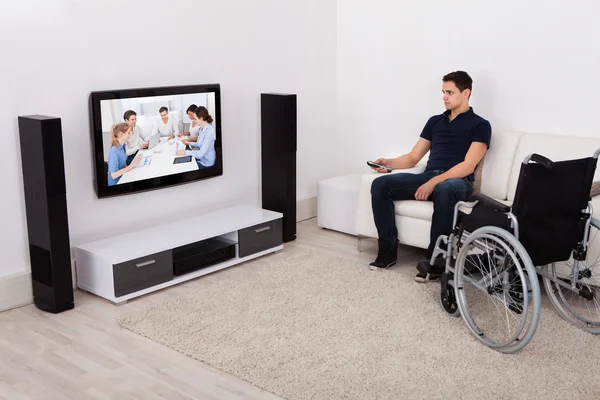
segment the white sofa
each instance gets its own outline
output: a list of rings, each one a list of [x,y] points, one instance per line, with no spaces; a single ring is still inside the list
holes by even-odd
[[[500,133],[494,132],[489,150],[484,159],[480,192],[506,204],[513,202],[522,161],[530,154],[537,153],[555,161],[592,156],[596,150],[600,148],[600,139],[569,136],[512,132]],[[395,201],[395,214],[399,243],[427,249],[430,239],[430,231],[433,203],[411,200],[409,201]],[[357,237],[378,237],[373,218],[370,190],[372,181],[383,174],[372,171],[362,175],[358,195],[355,219],[355,229]],[[420,164],[410,170],[396,170],[391,173],[406,172],[420,172],[424,170],[428,155],[426,155]],[[600,218],[600,196],[595,196],[592,200],[595,218]],[[589,248],[590,255],[597,255],[600,250],[600,236]],[[600,180],[600,166],[594,177],[594,181]]]

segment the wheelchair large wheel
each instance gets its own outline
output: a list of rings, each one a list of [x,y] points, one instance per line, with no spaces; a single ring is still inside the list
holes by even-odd
[[[537,274],[528,254],[520,242],[509,231],[491,226],[486,226],[476,230],[465,239],[457,259],[454,280],[459,312],[472,334],[484,344],[502,353],[514,353],[525,347],[533,337],[539,322],[541,307],[541,297]],[[468,256],[470,260],[467,268],[464,267]]]
[[[600,255],[598,251],[598,246],[594,246],[595,254],[588,252],[586,259],[579,263],[578,279],[575,287],[579,292],[571,290],[574,279],[574,262],[572,258],[565,262],[554,263],[544,267],[547,276],[543,277],[544,285],[552,304],[560,316],[565,320],[585,331],[594,334],[600,334]],[[589,243],[600,240],[599,230],[593,226],[590,226]]]

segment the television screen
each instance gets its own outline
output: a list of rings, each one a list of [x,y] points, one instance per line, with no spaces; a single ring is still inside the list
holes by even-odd
[[[90,105],[96,188],[98,198],[159,188],[222,175],[220,88],[219,84],[118,90],[91,92]]]

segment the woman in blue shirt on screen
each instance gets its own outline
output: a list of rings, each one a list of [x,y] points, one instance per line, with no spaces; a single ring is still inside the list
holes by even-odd
[[[137,165],[142,155],[138,154],[128,166],[126,163],[127,159],[126,148],[126,142],[131,133],[131,128],[125,123],[119,123],[111,127],[111,148],[110,148],[107,162],[108,166],[107,170],[108,186],[116,185],[119,181],[122,175],[129,171]]]
[[[187,155],[192,156],[196,159],[199,169],[208,168],[214,166],[216,158],[215,143],[216,134],[212,125],[213,119],[209,114],[207,109],[201,105],[195,112],[195,119],[196,123],[200,128],[198,132],[198,139],[194,143],[187,140],[183,140],[182,143],[191,147],[191,150],[181,150],[177,151],[177,155]]]

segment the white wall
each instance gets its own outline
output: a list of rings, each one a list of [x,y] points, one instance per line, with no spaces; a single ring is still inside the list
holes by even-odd
[[[474,79],[472,102],[475,112],[490,120],[495,131],[508,129],[556,134],[600,137],[600,131],[596,117],[600,85],[599,73],[600,57],[600,25],[596,22],[600,11],[600,3],[593,0],[576,0],[569,2],[558,0],[521,1],[439,0],[418,1],[374,0],[369,2],[346,0],[338,2],[337,92],[338,130],[349,135],[343,150],[346,170],[364,170],[366,159],[397,156],[414,145],[428,117],[444,111],[441,96],[441,77],[448,72],[461,69],[467,71]]]
[[[0,262],[0,277],[29,270],[17,116],[29,114],[44,114],[62,118],[71,241],[73,245],[183,217],[191,213],[200,213],[241,202],[260,204],[260,92],[298,93],[298,199],[316,195],[316,181],[323,175],[324,155],[330,153],[323,138],[334,129],[336,1],[221,0],[212,2],[137,0],[8,0],[3,2],[0,17],[0,114],[3,155],[0,159],[2,175]],[[97,199],[94,192],[88,114],[88,97],[91,90],[191,84],[220,83],[222,91],[222,114],[224,176],[182,186],[110,199]]]

